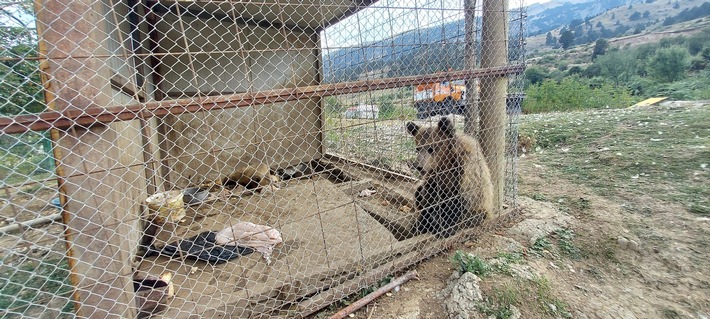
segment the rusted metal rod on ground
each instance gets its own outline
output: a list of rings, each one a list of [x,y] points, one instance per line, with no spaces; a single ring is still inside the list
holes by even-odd
[[[344,318],[353,312],[361,308],[380,296],[384,294],[394,288],[403,284],[409,280],[413,278],[418,278],[417,270],[412,270],[404,275],[395,279],[389,283],[343,309],[339,311],[328,319],[339,319]]]
[[[55,213],[53,214],[33,219],[28,221],[11,224],[6,226],[0,227],[0,235],[7,233],[10,233],[15,231],[20,230],[24,227],[28,228],[33,227],[44,224],[51,223],[55,221],[61,220],[61,213]]]

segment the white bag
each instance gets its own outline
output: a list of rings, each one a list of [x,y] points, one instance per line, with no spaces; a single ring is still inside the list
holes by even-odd
[[[250,222],[238,222],[231,227],[225,228],[217,233],[215,240],[217,245],[235,245],[243,247],[248,247],[260,252],[267,262],[270,265],[270,258],[274,248],[278,244],[283,242],[281,235],[279,231],[269,226],[258,225]]]

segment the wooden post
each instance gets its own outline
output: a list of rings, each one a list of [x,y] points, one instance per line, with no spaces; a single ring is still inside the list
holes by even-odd
[[[464,67],[466,71],[476,69],[476,32],[477,26],[475,18],[475,12],[476,0],[464,0],[465,22],[465,46]],[[465,116],[464,131],[465,133],[475,137],[478,132],[479,126],[479,112],[477,79],[474,77],[469,77],[465,80],[466,90],[466,106],[464,116]]]
[[[491,173],[496,208],[495,215],[501,214],[504,194],[505,160],[506,100],[507,88],[507,80],[506,76],[483,78],[481,82],[480,103],[480,130],[479,134],[483,153],[487,160]],[[507,0],[483,0],[481,56],[481,68],[506,66],[508,57],[508,33]]]
[[[59,181],[68,258],[74,294],[76,316],[83,318],[134,318],[136,314],[132,278],[131,259],[138,245],[138,215],[140,211],[140,198],[145,192],[145,174],[141,168],[129,168],[126,164],[141,158],[142,150],[140,143],[133,143],[133,137],[140,136],[140,126],[137,120],[123,123],[100,124],[89,127],[74,127],[67,129],[53,129],[51,133]],[[34,4],[40,49],[40,62],[46,102],[51,109],[68,114],[82,113],[92,105],[109,106],[115,103],[112,97],[110,81],[112,73],[105,58],[99,58],[107,55],[106,42],[105,2],[88,0],[36,0]]]

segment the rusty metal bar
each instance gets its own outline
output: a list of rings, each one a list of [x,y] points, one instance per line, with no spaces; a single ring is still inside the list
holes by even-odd
[[[280,102],[335,95],[357,93],[365,91],[395,88],[447,80],[458,80],[476,77],[497,77],[512,74],[518,74],[524,71],[524,64],[463,71],[444,72],[427,75],[349,82],[263,91],[252,93],[243,93],[220,96],[209,96],[196,99],[183,99],[135,104],[127,106],[103,108],[93,105],[83,110],[68,110],[63,112],[51,111],[35,114],[0,118],[0,132],[10,134],[44,130],[55,128],[65,129],[75,125],[88,126],[99,123],[109,123],[119,121],[127,121],[141,118],[162,117],[170,114],[175,115],[198,112]]]
[[[408,281],[413,278],[418,278],[418,274],[416,270],[413,270],[408,272],[404,275],[397,278],[393,280],[389,283],[346,307],[339,311],[335,314],[330,317],[330,319],[341,319],[346,317],[350,314],[356,311],[374,300],[384,294],[398,286],[402,285]]]

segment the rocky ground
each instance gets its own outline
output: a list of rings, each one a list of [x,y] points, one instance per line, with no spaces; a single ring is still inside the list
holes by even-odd
[[[420,280],[413,280],[355,313],[354,318],[610,318],[710,318],[710,213],[707,208],[710,185],[708,170],[710,134],[710,109],[707,103],[672,103],[650,108],[583,112],[576,114],[538,115],[521,119],[521,132],[530,134],[536,146],[519,161],[520,193],[518,204],[524,209],[513,223],[426,261],[417,267]]]

